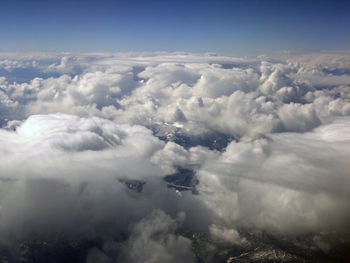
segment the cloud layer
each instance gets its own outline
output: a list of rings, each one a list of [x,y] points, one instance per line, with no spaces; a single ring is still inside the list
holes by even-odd
[[[205,234],[217,247],[229,245],[249,249],[255,246],[244,230],[266,232],[278,236],[290,236],[328,232],[345,233],[349,230],[350,166],[348,161],[350,154],[350,67],[347,53],[327,59],[327,54],[293,55],[252,58],[239,58],[181,53],[96,54],[76,55],[66,54],[0,55],[0,62],[0,233],[0,245],[11,250],[16,243],[31,240],[88,240],[93,241],[83,253],[85,262],[194,262],[199,255],[191,233],[198,231]],[[179,172],[184,178],[177,179],[171,189],[163,177]],[[312,245],[321,244],[317,237]],[[207,251],[215,251],[211,244]]]

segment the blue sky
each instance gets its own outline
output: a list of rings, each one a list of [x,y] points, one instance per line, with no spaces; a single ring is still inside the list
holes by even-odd
[[[218,0],[214,1],[203,0],[199,1],[165,0],[143,1],[131,0],[127,1],[91,0],[81,1],[19,0],[0,0],[0,52],[28,52],[39,51],[48,52],[52,51],[85,52],[148,51],[169,51],[214,52],[222,54],[243,54],[267,52],[279,50],[289,50],[302,52],[326,49],[350,49],[350,1],[300,1],[296,0],[272,1],[233,1]]]

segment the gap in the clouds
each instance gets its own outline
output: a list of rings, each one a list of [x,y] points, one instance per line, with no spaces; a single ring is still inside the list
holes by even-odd
[[[182,191],[191,191],[193,195],[194,194],[198,194],[196,187],[198,185],[199,181],[197,177],[196,178],[195,173],[193,170],[180,167],[177,167],[175,173],[171,174],[165,176],[163,180],[167,182],[167,187],[175,189],[178,193]]]
[[[7,82],[10,84],[17,83],[21,84],[22,83],[28,83],[35,78],[41,78],[45,79],[51,77],[56,78],[62,75],[58,72],[48,71],[47,68],[52,64],[60,63],[60,58],[50,59],[40,59],[36,60],[32,59],[23,59],[17,60],[10,57],[8,59],[6,56],[0,59],[1,64],[4,64],[0,68],[0,76],[5,77]]]
[[[195,135],[190,135],[185,132],[182,128],[175,127],[174,125],[164,124],[154,124],[147,128],[151,129],[156,137],[166,142],[170,141],[175,143],[187,149],[192,147],[201,146],[209,148],[211,150],[216,150],[221,151],[225,149],[230,142],[239,140],[236,137],[213,131],[205,134]]]
[[[269,262],[269,263],[280,262],[298,263],[311,262],[329,263],[330,262],[347,262],[343,260],[349,259],[349,252],[347,252],[348,245],[340,240],[336,240],[336,235],[333,233],[317,233],[319,234],[309,233],[291,237],[289,236],[277,235],[268,231],[252,229],[248,227],[238,227],[237,232],[241,238],[240,242],[234,242],[226,240],[215,239],[207,232],[199,232],[182,226],[177,232],[180,235],[192,240],[192,248],[197,258],[197,262],[203,263],[208,262],[219,263],[219,262],[242,263]],[[334,241],[334,247],[329,251],[323,242],[330,239]],[[313,245],[316,239],[319,243],[320,247],[316,247]]]
[[[132,67],[133,79],[135,81],[146,81],[146,79],[142,78],[141,78],[137,75],[142,72],[146,69],[146,66],[134,66]]]
[[[10,84],[17,83],[22,84],[20,83],[25,83],[29,82],[35,78],[41,78],[46,79],[51,77],[53,78],[57,78],[61,76],[61,74],[56,72],[45,73],[38,69],[34,68],[14,68],[16,69],[9,70],[9,71],[5,69],[0,69],[0,76],[6,77],[6,81]]]
[[[124,178],[120,179],[117,180],[126,186],[126,187],[132,191],[139,193],[142,192],[143,188],[146,183],[147,182],[139,180]]]
[[[90,251],[97,248],[101,250],[105,241],[98,239],[90,239],[82,237],[80,238],[68,239],[62,235],[51,239],[33,238],[17,243],[0,247],[0,262],[12,263],[13,262],[26,262],[45,263],[50,262],[57,263],[61,262],[68,263],[86,263]],[[125,238],[120,240],[116,240],[113,242],[121,242],[125,240]]]
[[[252,63],[248,64],[249,63],[223,63],[218,61],[218,62],[207,63],[211,66],[214,65],[221,65],[219,66],[223,69],[235,69],[233,68],[246,69],[250,68],[254,65]],[[257,63],[255,66],[258,65]]]
[[[350,75],[350,69],[346,68],[342,68],[332,69],[323,68],[322,71],[323,73],[327,74],[336,75],[334,76]]]

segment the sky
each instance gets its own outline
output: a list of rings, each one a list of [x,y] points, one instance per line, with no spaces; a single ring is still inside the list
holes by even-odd
[[[2,0],[0,11],[0,52],[107,52],[130,51],[167,51],[212,52],[223,54],[243,54],[287,50],[302,52],[346,49],[350,48],[350,5],[349,1],[249,1],[210,1],[206,0],[176,1],[162,0],[143,1],[137,0],[126,1],[94,0],[56,1],[30,0]]]

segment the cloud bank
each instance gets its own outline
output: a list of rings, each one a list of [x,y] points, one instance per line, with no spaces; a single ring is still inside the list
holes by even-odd
[[[60,262],[193,262],[200,260],[215,262],[245,253],[253,253],[258,247],[256,239],[263,240],[265,234],[289,240],[294,247],[324,253],[328,260],[338,260],[332,256],[344,245],[339,240],[349,232],[350,166],[350,66],[348,53],[334,54],[285,55],[272,57],[240,58],[184,53],[121,53],[117,54],[64,54],[0,55],[0,233],[1,260],[17,262],[21,256],[29,262],[45,262],[49,259]],[[301,260],[303,255],[285,250],[283,256],[291,261]],[[323,237],[319,233],[333,233],[338,241]],[[35,248],[39,247],[41,257],[35,259]],[[303,245],[297,240],[305,239]]]

